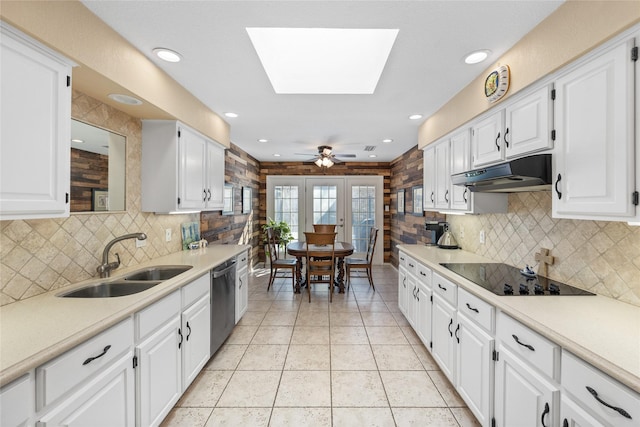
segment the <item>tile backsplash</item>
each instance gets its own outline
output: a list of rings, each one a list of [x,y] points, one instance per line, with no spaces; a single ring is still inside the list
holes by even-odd
[[[71,214],[69,218],[33,220],[0,221],[0,305],[5,305],[96,276],[96,267],[101,263],[102,253],[106,243],[118,236],[134,232],[143,232],[147,234],[146,247],[135,248],[135,240],[126,240],[115,245],[111,251],[111,261],[119,253],[123,266],[131,266],[156,257],[181,250],[180,223],[199,220],[199,214],[179,215],[159,215],[141,212],[141,121],[79,92],[73,91],[72,116],[77,119],[112,131],[126,137],[126,212],[106,213],[95,214],[91,213]],[[165,242],[165,231],[171,227],[173,238],[170,242]]]
[[[534,256],[542,248],[550,249],[555,259],[554,265],[549,266],[548,274],[550,278],[635,305],[640,307],[640,227],[621,222],[614,222],[556,219],[551,218],[551,192],[534,192],[514,193],[509,195],[508,214],[446,216],[454,235],[463,249],[497,261],[520,267],[529,264],[537,271],[538,266]],[[485,244],[479,244],[479,234],[483,229],[485,233]]]

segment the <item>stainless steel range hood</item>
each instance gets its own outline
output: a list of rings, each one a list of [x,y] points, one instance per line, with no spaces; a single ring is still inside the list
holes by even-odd
[[[483,168],[456,174],[451,176],[453,184],[467,187],[471,192],[514,192],[551,190],[552,176],[551,154],[538,154]]]

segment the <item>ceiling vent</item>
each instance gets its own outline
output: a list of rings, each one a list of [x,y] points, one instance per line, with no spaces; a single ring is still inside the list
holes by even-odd
[[[375,150],[376,148],[376,146],[365,146],[364,151],[370,152]]]

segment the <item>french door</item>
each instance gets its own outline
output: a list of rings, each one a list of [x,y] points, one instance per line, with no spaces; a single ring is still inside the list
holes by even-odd
[[[268,176],[267,181],[267,216],[277,221],[283,220],[288,223],[296,240],[304,241],[304,231],[313,231],[313,224],[336,224],[337,240],[352,243],[355,248],[354,257],[365,257],[370,229],[374,227],[383,230],[383,178],[378,176],[360,176],[356,177],[344,176],[315,177],[295,176]],[[383,233],[379,232],[377,245],[374,254],[374,263],[383,264]]]

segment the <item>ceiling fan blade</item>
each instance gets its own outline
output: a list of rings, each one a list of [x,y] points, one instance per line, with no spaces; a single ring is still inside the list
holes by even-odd
[[[356,158],[356,155],[354,154],[337,154],[336,156],[344,158]]]

